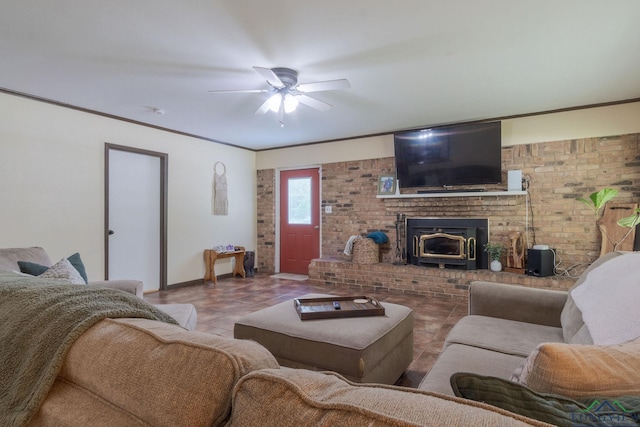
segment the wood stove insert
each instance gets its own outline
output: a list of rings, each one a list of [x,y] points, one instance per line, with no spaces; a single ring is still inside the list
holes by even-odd
[[[488,268],[488,257],[482,248],[488,240],[488,219],[468,218],[407,218],[406,228],[407,232],[407,262],[414,265],[444,268],[454,268],[468,270]]]

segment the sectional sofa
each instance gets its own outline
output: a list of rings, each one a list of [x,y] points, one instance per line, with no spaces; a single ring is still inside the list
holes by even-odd
[[[640,394],[640,341],[633,338],[638,324],[616,331],[604,345],[602,330],[589,327],[594,320],[580,311],[590,312],[582,295],[573,299],[572,294],[487,283],[473,283],[470,293],[470,314],[453,329],[438,361],[418,389],[372,384],[355,384],[334,373],[280,367],[274,357],[258,343],[185,330],[172,322],[139,318],[106,318],[95,323],[71,343],[49,389],[33,412],[14,425],[55,426],[203,426],[216,425],[247,426],[350,425],[416,426],[471,425],[475,426],[564,425],[576,424],[575,417],[594,417],[583,422],[598,420],[597,408],[587,408],[594,396],[619,402],[630,418],[634,413],[633,398]],[[614,261],[613,267],[636,265],[639,254],[613,254],[597,262],[576,284],[572,292],[584,285],[601,302],[607,298],[593,289],[594,272]],[[32,281],[35,286],[42,279],[21,277],[14,273],[0,274],[0,292],[4,281]],[[626,270],[622,276],[632,278],[635,271]],[[628,316],[616,320],[629,321]]]

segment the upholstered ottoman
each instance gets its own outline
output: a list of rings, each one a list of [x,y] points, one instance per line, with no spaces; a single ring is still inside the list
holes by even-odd
[[[268,349],[283,367],[336,371],[352,381],[360,382],[393,384],[399,379],[413,359],[413,311],[405,306],[382,302],[386,315],[380,316],[307,320],[300,320],[292,301],[287,301],[242,317],[234,324],[234,338],[254,340]],[[330,297],[332,295],[310,294],[300,298]]]

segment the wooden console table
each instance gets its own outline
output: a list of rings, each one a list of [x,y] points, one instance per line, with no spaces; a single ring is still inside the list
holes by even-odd
[[[218,252],[212,249],[204,249],[205,273],[204,281],[213,281],[214,284],[217,284],[217,279],[215,273],[214,267],[216,260],[226,258],[235,258],[235,264],[232,276],[239,275],[245,278],[244,260],[245,248],[241,246],[236,246],[234,251]]]

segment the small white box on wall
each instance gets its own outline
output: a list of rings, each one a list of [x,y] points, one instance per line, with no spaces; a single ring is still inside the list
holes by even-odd
[[[508,191],[522,191],[522,170],[513,170],[508,172],[508,188],[507,186]]]

